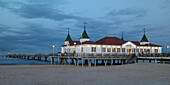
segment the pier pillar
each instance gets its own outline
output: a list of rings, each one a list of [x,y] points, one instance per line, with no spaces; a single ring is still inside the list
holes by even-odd
[[[113,66],[115,64],[115,60],[113,60]]]
[[[77,65],[77,59],[75,59],[75,65]]]
[[[88,60],[85,60],[85,64],[88,64]]]
[[[98,64],[98,60],[96,60],[96,64]]]
[[[104,64],[104,60],[102,60],[102,64]]]
[[[84,63],[83,62],[83,57],[82,60],[82,68],[83,66]]]
[[[74,59],[71,59],[72,64],[74,64]]]
[[[136,59],[136,63],[138,63],[138,59]]]
[[[45,57],[45,61],[47,61],[47,57]]]
[[[96,60],[95,58],[94,62],[95,68],[96,66]]]
[[[77,66],[79,66],[79,61],[78,63],[79,59],[77,59]]]
[[[91,59],[89,59],[89,61],[88,66],[91,67]]]
[[[105,67],[107,64],[106,59],[105,61]]]
[[[68,62],[70,66],[70,58],[68,58]]]
[[[123,65],[124,64],[124,60],[121,60],[121,64]]]
[[[31,57],[31,60],[33,60],[33,57]]]
[[[151,63],[151,60],[149,60],[149,63]]]
[[[144,59],[143,62],[144,64]]]
[[[113,60],[111,60],[111,65],[113,65]]]
[[[155,63],[157,63],[157,59],[155,59]]]
[[[29,56],[27,56],[28,61],[29,60]]]
[[[35,56],[34,55],[33,60],[35,60]]]

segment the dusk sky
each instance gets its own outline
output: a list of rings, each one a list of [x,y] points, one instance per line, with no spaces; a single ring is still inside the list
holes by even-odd
[[[140,41],[143,35],[143,28],[146,28],[146,35],[151,43],[161,45],[163,46],[163,52],[166,52],[166,46],[170,44],[170,0],[0,0],[0,54],[4,54],[9,52],[12,53],[21,53],[21,54],[25,53],[29,54],[42,53],[48,54],[48,53],[52,52],[52,44],[56,45],[55,51],[57,52],[60,51],[60,46],[63,45],[67,35],[67,28],[70,27],[70,33],[72,40],[79,40],[83,31],[83,23],[85,22],[89,23],[85,26],[87,27],[87,32],[92,42],[100,39],[106,36],[115,37],[121,38],[121,32],[124,32],[124,39],[128,41]]]

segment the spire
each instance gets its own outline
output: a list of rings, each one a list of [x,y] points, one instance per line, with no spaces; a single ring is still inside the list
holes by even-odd
[[[123,31],[122,33],[122,38],[120,39],[124,40],[123,35]]]
[[[144,30],[144,34],[140,42],[149,42],[145,34],[145,28],[142,30]]]
[[[67,37],[65,41],[72,41],[72,40],[69,33],[69,27],[68,29],[68,33]]]
[[[84,24],[84,31],[81,37],[81,39],[84,38],[88,38],[89,40],[89,37],[86,31],[86,27],[85,24],[87,24],[85,21]]]

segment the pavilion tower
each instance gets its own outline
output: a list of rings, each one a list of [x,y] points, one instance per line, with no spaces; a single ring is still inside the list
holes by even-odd
[[[71,42],[72,40],[69,33],[69,27],[68,30],[68,34],[65,41],[65,45],[68,45],[70,40]]]
[[[80,39],[80,42],[90,41],[90,39],[86,31],[86,28],[85,24],[88,24],[84,22],[84,30],[82,35]]]
[[[122,35],[121,39],[124,40],[123,36],[123,32],[122,31]]]
[[[144,34],[140,42],[141,45],[149,44],[149,42],[145,34],[145,27],[144,29]]]

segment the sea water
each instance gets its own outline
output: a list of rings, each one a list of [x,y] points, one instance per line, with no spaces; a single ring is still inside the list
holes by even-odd
[[[43,60],[43,57],[42,60],[42,61],[38,60],[31,60],[23,59],[15,58],[11,58],[3,56],[0,56],[0,65],[32,65],[36,64],[34,65],[38,64],[36,65],[43,64],[51,64],[50,59],[51,58],[47,58],[47,61],[44,61],[46,59]],[[56,60],[55,62],[57,62]]]
[[[39,60],[36,58],[35,57],[36,60],[31,60],[23,59],[15,58],[11,58],[3,56],[0,56],[0,65],[38,65],[43,64],[41,65],[46,64],[48,64],[46,65],[51,64],[51,59],[52,58],[48,57],[46,62],[45,60],[46,59],[42,57],[41,60]],[[58,59],[54,59],[54,63],[57,64],[58,64]],[[146,63],[147,63],[150,61],[148,60],[143,61]],[[139,60],[138,63],[142,63],[142,60]],[[99,59],[98,63],[102,63],[101,59],[100,61]],[[79,59],[79,63],[82,63],[81,59],[80,61]],[[119,61],[117,60],[114,62],[116,63]],[[92,63],[94,63],[94,60],[92,60]],[[154,61],[152,61],[150,62],[154,63]],[[69,62],[69,60],[67,60],[68,62]],[[159,61],[158,61],[156,62],[161,62]],[[70,59],[70,63],[71,61]],[[127,60],[126,61],[127,63]]]

